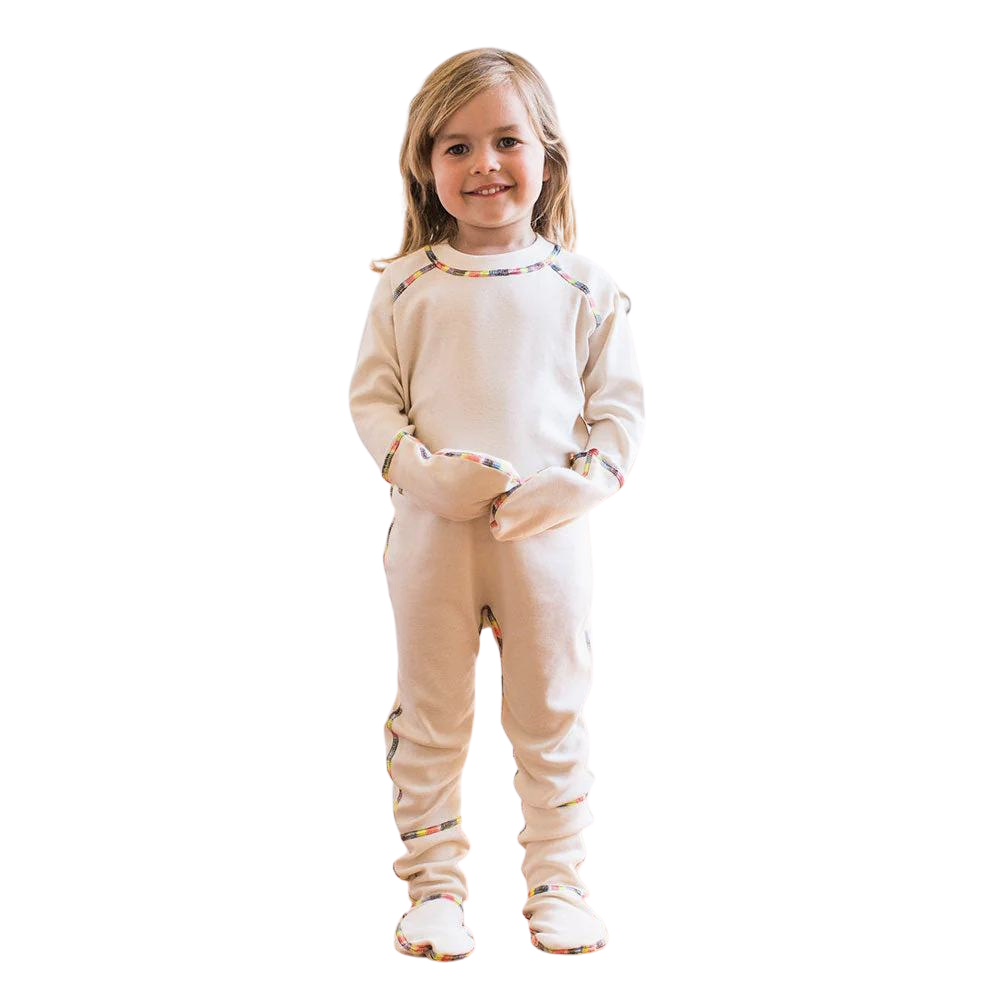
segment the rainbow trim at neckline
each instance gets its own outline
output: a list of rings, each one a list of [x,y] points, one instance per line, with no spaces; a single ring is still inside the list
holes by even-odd
[[[476,278],[482,277],[509,276],[530,273],[549,266],[561,252],[561,245],[553,244],[552,249],[540,260],[533,263],[509,268],[475,269],[459,268],[448,264],[439,258],[429,243],[422,248],[433,265],[439,269],[451,274]]]

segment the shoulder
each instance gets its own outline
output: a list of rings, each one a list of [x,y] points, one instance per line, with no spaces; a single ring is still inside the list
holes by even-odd
[[[393,281],[401,281],[420,268],[430,263],[425,247],[420,247],[390,262],[385,271]]]
[[[425,264],[429,263],[425,249],[421,247],[393,260],[387,260],[382,257],[373,257],[368,262],[368,270],[381,277],[394,286]]]
[[[573,251],[561,249],[554,262],[567,277],[583,283],[593,298],[599,313],[604,316],[615,306],[620,296],[627,312],[630,308],[631,301],[621,288],[614,275],[601,264],[589,256]]]

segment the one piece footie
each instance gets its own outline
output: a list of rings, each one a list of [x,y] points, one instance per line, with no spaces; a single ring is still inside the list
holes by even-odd
[[[461,898],[451,893],[443,892],[429,895],[416,903],[405,913],[398,923],[395,934],[396,949],[404,954],[427,957],[436,961],[451,961],[464,958],[474,950],[474,939],[464,924],[464,908]],[[446,899],[458,904],[460,923],[457,927],[449,922],[434,926],[433,923],[423,932],[418,935],[411,933],[409,938],[403,930],[403,923],[413,912],[427,903],[439,899]],[[410,938],[419,937],[432,939],[418,943]],[[472,946],[465,949],[466,938]],[[450,942],[442,943],[451,938]]]

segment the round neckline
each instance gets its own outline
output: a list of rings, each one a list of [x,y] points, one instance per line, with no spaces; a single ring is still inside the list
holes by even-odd
[[[483,255],[466,253],[458,250],[445,240],[430,247],[435,257],[441,264],[461,270],[470,270],[481,271],[517,267],[544,262],[551,253],[555,245],[536,232],[534,242],[525,247],[501,253]]]
[[[532,243],[524,247],[509,251],[490,254],[472,254],[460,251],[446,240],[445,245],[449,251],[463,256],[476,258],[487,257],[504,257],[521,252],[523,250],[534,249],[537,245],[541,235],[535,232],[535,238]]]

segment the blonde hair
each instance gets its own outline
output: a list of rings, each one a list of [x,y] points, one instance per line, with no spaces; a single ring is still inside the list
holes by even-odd
[[[549,87],[532,64],[514,53],[496,48],[478,48],[454,55],[434,69],[410,103],[406,130],[401,148],[399,164],[404,183],[406,210],[403,236],[399,254],[371,261],[371,269],[381,274],[387,264],[423,246],[453,239],[458,233],[457,222],[444,208],[435,192],[431,158],[434,140],[447,118],[484,90],[509,83],[520,97],[544,150],[550,174],[532,211],[532,229],[544,237],[572,252],[576,239],[576,226],[568,172],[568,152]]]

